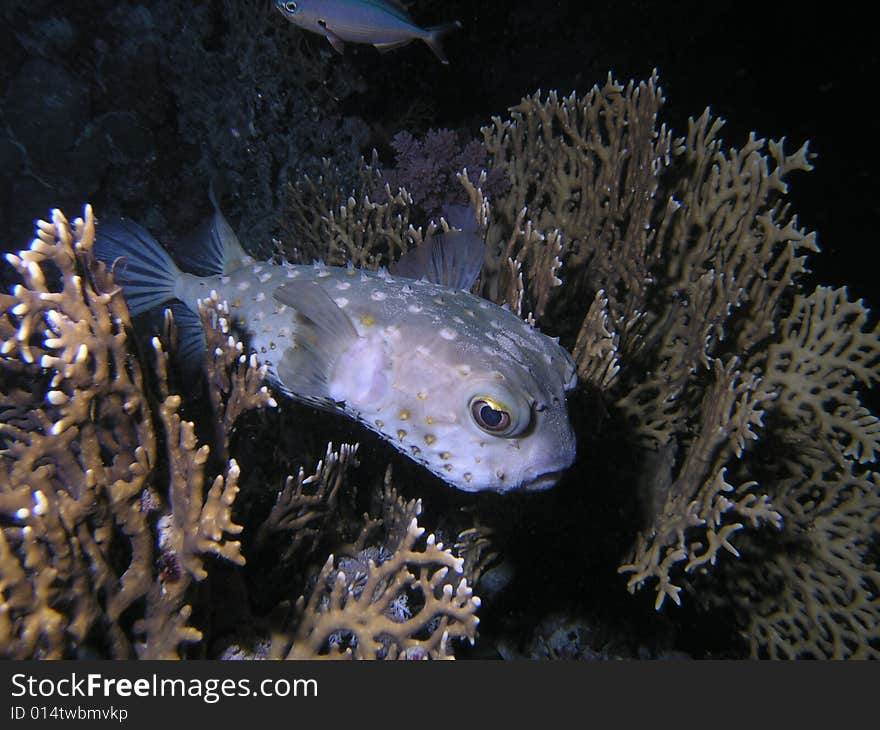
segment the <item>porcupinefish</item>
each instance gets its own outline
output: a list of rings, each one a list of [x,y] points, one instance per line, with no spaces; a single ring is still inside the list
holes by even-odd
[[[459,20],[427,28],[419,28],[404,9],[386,0],[302,0],[292,1],[276,0],[275,6],[289,22],[325,37],[336,51],[342,54],[345,42],[369,44],[384,52],[403,46],[414,40],[423,40],[442,63],[449,64],[439,40],[443,35],[461,26]]]
[[[124,219],[99,223],[95,250],[100,259],[111,263],[133,315],[178,299],[192,319],[185,331],[199,331],[195,314],[199,301],[214,293],[227,303],[231,321],[246,335],[248,347],[266,367],[269,384],[289,397],[355,419],[451,485],[466,491],[540,490],[553,486],[575,457],[576,444],[566,409],[566,392],[576,385],[576,367],[567,350],[508,310],[467,292],[481,269],[483,240],[473,255],[472,232],[452,229],[402,256],[393,273],[323,265],[258,262],[246,254],[215,203],[215,216],[202,250],[189,252],[188,260],[197,262],[199,274],[184,273],[156,240],[143,227]]]

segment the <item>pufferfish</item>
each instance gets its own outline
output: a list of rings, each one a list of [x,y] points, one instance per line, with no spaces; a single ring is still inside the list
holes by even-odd
[[[401,257],[391,273],[325,265],[258,262],[246,254],[215,202],[215,213],[200,250],[189,250],[186,260],[199,274],[183,272],[147,230],[127,219],[99,223],[95,250],[100,259],[112,264],[133,315],[178,299],[191,318],[181,330],[201,335],[195,315],[199,302],[213,294],[227,303],[231,321],[245,334],[249,348],[266,367],[268,384],[293,399],[353,418],[449,484],[467,492],[537,490],[552,487],[575,458],[576,440],[567,415],[566,392],[576,386],[576,367],[565,348],[509,311],[469,292],[482,263],[484,245],[472,223],[436,236]],[[192,338],[180,348],[198,358]]]

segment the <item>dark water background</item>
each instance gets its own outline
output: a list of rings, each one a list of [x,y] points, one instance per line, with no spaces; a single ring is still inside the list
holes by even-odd
[[[838,4],[817,12],[774,3],[549,0],[545,2],[485,0],[418,1],[412,11],[425,25],[457,17],[465,26],[445,41],[451,64],[444,68],[420,42],[385,56],[368,47],[349,46],[343,58],[329,52],[321,59],[358,88],[335,104],[324,99],[314,113],[362,120],[350,151],[367,154],[374,145],[381,151],[406,109],[416,107],[419,127],[446,126],[478,134],[478,127],[536,89],[584,92],[612,71],[617,80],[645,79],[656,66],[668,99],[662,118],[681,134],[688,118],[709,106],[727,121],[725,141],[739,146],[748,132],[790,139],[791,149],[808,139],[817,156],[815,173],[795,177],[791,196],[805,226],[817,231],[825,254],[812,262],[824,283],[849,283],[856,294],[869,297],[877,285],[864,256],[873,249],[878,208],[875,179],[880,159],[877,117],[871,110],[880,64],[872,29],[860,12]],[[0,243],[6,251],[28,243],[33,219],[57,205],[73,213],[87,200],[103,211],[123,206],[129,214],[173,200],[185,202],[162,207],[166,229],[179,232],[208,211],[203,160],[195,150],[206,145],[180,123],[180,110],[203,103],[205,84],[172,82],[171,53],[191,37],[187,28],[169,37],[142,31],[137,23],[141,7],[156,13],[169,5],[200,18],[197,7],[211,6],[211,28],[201,40],[208,53],[224,52],[233,70],[242,44],[225,46],[224,3],[5,2],[1,4],[6,33],[0,52]],[[155,179],[141,191],[125,189],[127,176],[90,158],[103,153],[98,145],[75,145],[80,131],[109,111],[135,113],[135,126],[147,128],[149,134],[131,133],[119,146],[119,166],[129,164],[131,178],[147,163]],[[204,133],[217,142],[239,114],[240,99],[231,94],[214,101],[228,107]],[[34,42],[40,22],[69,17],[74,38]],[[263,0],[236,3],[247,12],[268,15],[279,33],[300,34]],[[328,151],[308,141],[307,150],[286,173],[290,179]],[[80,98],[60,107],[60,120],[40,112],[66,87]],[[233,189],[228,214],[235,223],[248,203],[246,192]],[[261,86],[275,89],[300,72],[278,61],[276,78]],[[57,182],[58,175],[74,176],[93,167],[95,177],[78,186]],[[316,36],[305,39],[310,51],[326,51],[326,41]],[[55,67],[54,80],[37,81],[21,69],[45,76]],[[226,149],[227,157],[254,155],[241,143],[242,150]],[[26,138],[26,152],[9,140],[11,136]],[[123,126],[133,119],[125,116],[104,124]],[[9,125],[35,134],[9,135]],[[261,61],[271,70],[273,62],[264,48]],[[275,144],[267,133],[258,143]]]

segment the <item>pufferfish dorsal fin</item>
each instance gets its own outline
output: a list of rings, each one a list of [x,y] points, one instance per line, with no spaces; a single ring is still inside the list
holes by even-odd
[[[483,263],[485,243],[479,233],[476,219],[471,209],[464,206],[448,206],[444,211],[447,222],[459,229],[433,235],[421,245],[403,254],[391,267],[391,273],[398,276],[416,279],[424,278],[432,283],[466,291],[470,290],[479,275]]]
[[[276,371],[282,388],[306,399],[330,399],[329,381],[338,358],[355,343],[359,337],[350,319],[318,283],[312,282],[286,284],[274,291],[274,298],[280,303],[290,307],[296,311],[296,324],[293,334],[294,345],[283,352],[278,362]]]
[[[226,274],[241,268],[252,260],[245,252],[237,236],[221,211],[215,192],[215,187],[213,179],[209,186],[209,196],[214,212],[211,218],[203,223],[180,243],[178,259],[189,272],[202,276]]]

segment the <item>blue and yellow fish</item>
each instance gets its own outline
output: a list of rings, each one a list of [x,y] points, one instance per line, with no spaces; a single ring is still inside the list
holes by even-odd
[[[455,21],[428,28],[419,27],[404,9],[386,0],[302,0],[290,1],[276,0],[275,6],[290,22],[302,28],[326,37],[334,49],[342,54],[345,42],[369,44],[384,52],[407,44],[414,40],[422,40],[443,64],[449,63],[440,43],[441,36],[461,26],[461,22]]]

